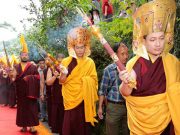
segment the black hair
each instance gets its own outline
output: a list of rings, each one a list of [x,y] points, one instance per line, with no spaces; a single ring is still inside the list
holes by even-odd
[[[44,61],[45,63],[45,59],[43,58],[40,59],[36,62],[40,63],[38,62]]]
[[[120,45],[120,43],[115,43],[115,45],[113,46],[113,50],[116,54]]]
[[[119,43],[115,43],[115,45],[113,46],[113,50],[116,54],[117,52],[119,47],[122,45],[127,47],[124,42],[117,42]]]
[[[93,14],[93,10],[94,12],[95,10],[100,17],[100,13],[98,9],[93,9],[92,12]]]

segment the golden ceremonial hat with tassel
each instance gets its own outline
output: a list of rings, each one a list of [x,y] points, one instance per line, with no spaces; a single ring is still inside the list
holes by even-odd
[[[84,56],[89,56],[91,52],[90,49],[90,33],[88,29],[81,27],[77,27],[75,28],[74,28],[71,30],[70,31],[68,34],[67,39],[68,44],[67,48],[68,46],[68,51],[69,55],[76,58],[77,57],[74,50],[74,46],[78,44],[82,44],[86,46],[84,47],[86,47]]]
[[[147,59],[149,59],[147,53],[147,52],[143,44],[143,38],[149,34],[153,33],[154,32],[164,32],[165,34],[165,48],[163,52],[164,53],[168,53],[173,46],[174,27],[176,15],[176,5],[175,0],[155,0],[145,4],[138,8],[138,10],[134,13],[133,17],[134,21],[133,40],[133,52],[137,55],[138,55]]]
[[[27,53],[28,53],[28,49],[27,44],[25,40],[24,35],[21,34],[20,37],[20,42],[22,46],[22,51],[20,52]]]

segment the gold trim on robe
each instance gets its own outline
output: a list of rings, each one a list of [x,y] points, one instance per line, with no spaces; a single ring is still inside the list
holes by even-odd
[[[168,53],[167,55],[163,55],[162,57],[166,78],[166,92],[164,93],[151,96],[147,96],[141,97],[131,96],[125,97],[126,101],[126,104],[128,112],[128,125],[130,129],[131,133],[129,134],[134,135],[160,135],[164,130],[172,119],[172,123],[173,122],[176,135],[180,135],[180,101],[179,103],[180,95],[180,67],[179,62],[176,57]],[[134,64],[135,64],[139,57],[137,56],[136,56],[130,60],[127,65],[128,72],[132,69]]]

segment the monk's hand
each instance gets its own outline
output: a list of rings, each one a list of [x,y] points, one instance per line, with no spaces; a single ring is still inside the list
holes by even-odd
[[[26,75],[23,79],[25,81],[27,81],[28,80]]]
[[[61,73],[62,73],[66,75],[68,74],[68,71],[66,67],[62,65],[59,66]]]
[[[126,84],[128,84],[130,80],[130,75],[127,70],[122,70],[124,71],[119,71],[119,77],[122,81],[123,82]]]
[[[123,70],[123,71],[118,70],[119,72],[119,77],[122,81],[123,83],[128,84],[129,87],[137,89],[136,88],[136,74],[134,70],[131,70],[129,73],[127,70]]]
[[[53,73],[56,78],[59,76],[59,72],[55,71],[53,72],[55,73]]]

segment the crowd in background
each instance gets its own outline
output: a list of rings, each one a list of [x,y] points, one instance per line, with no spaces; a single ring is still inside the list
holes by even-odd
[[[126,8],[119,11],[119,15],[117,16],[115,16],[114,11],[113,2],[112,4],[111,0],[101,0],[103,1],[97,0],[92,0],[92,7],[87,14],[88,17],[91,23],[95,25],[98,25],[100,21],[107,22],[112,22],[113,20],[113,18],[120,17],[126,18],[130,15],[126,11],[130,9],[132,13],[130,14],[132,14],[137,10],[136,5],[134,1],[130,2],[130,6],[127,6]],[[82,26],[88,26],[87,21],[85,18],[82,23]],[[122,0],[120,0],[121,3]]]

